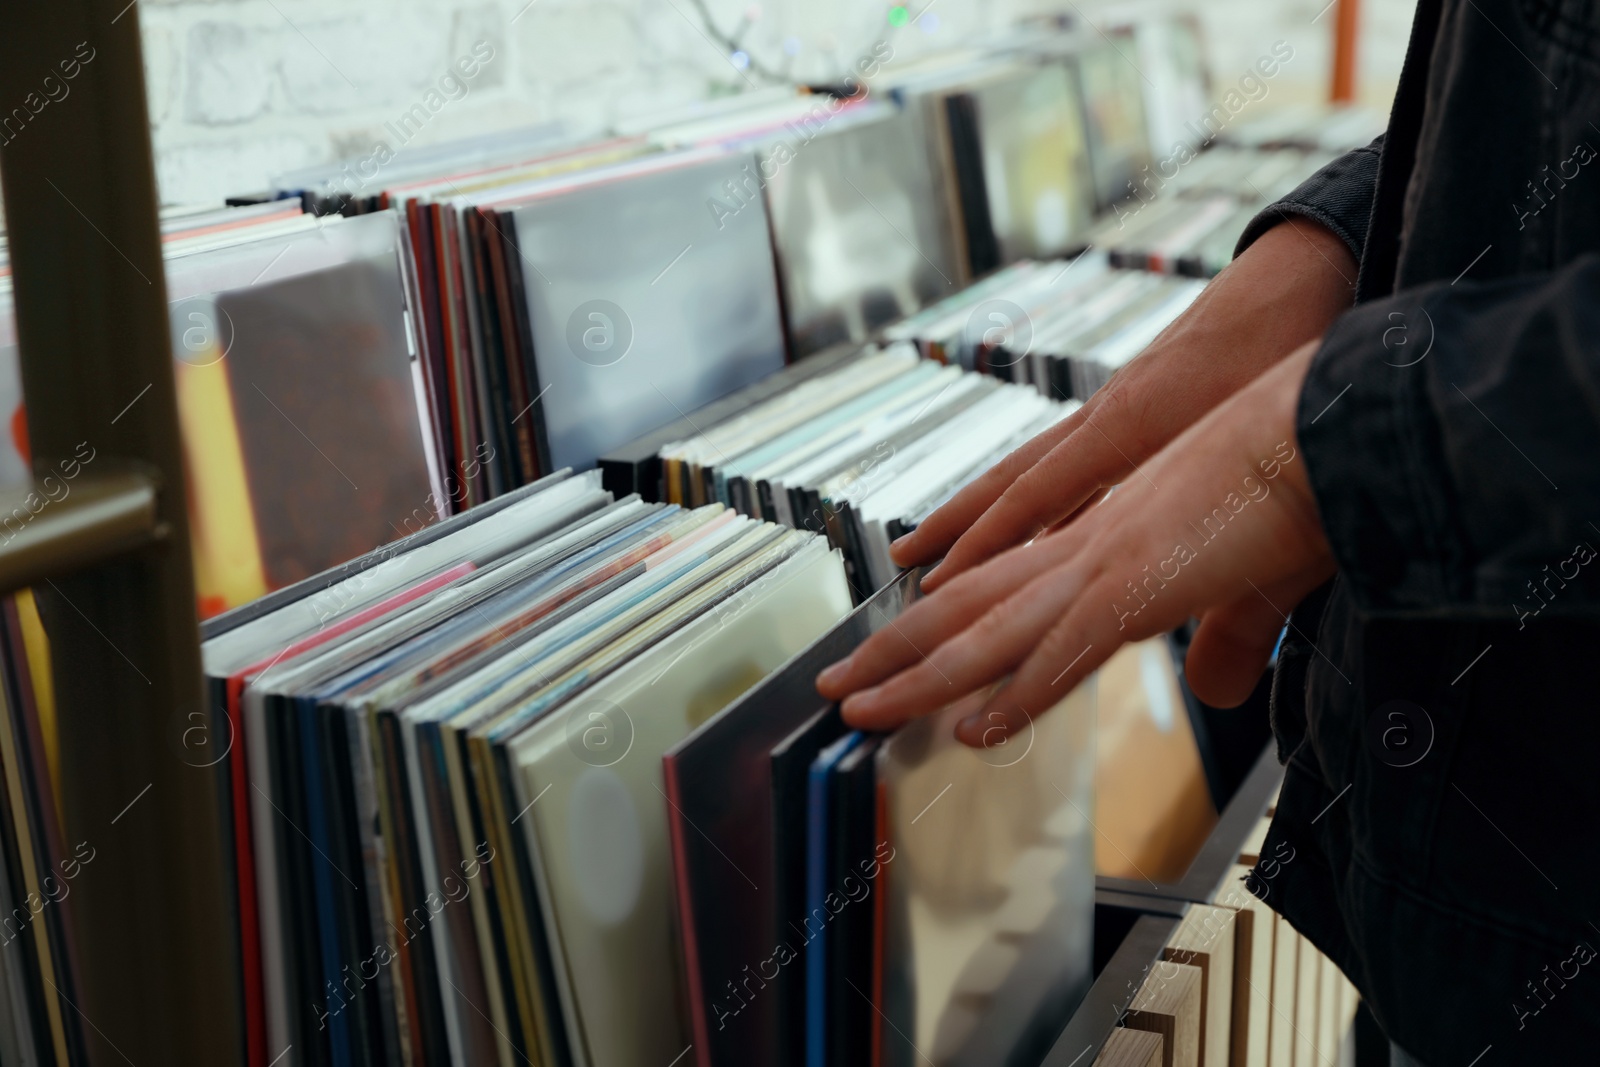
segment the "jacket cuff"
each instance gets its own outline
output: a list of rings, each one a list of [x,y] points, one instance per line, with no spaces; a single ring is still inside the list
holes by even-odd
[[[1405,338],[1405,316],[1393,314],[1398,304],[1393,298],[1366,303],[1342,315],[1327,331],[1307,373],[1297,411],[1297,434],[1306,458],[1309,480],[1330,547],[1357,603],[1366,610],[1387,613],[1425,612],[1471,600],[1471,553],[1449,532],[1460,528],[1447,482],[1439,473],[1448,470],[1424,375],[1407,369],[1411,349],[1419,349],[1432,338]],[[1411,333],[1432,332],[1423,326]]]
[[[1236,245],[1235,256],[1241,254],[1265,232],[1292,216],[1308,218],[1324,226],[1345,243],[1358,263],[1362,261],[1374,195],[1383,140],[1381,136],[1370,144],[1347,153],[1328,164],[1282,199],[1266,207],[1250,221]]]

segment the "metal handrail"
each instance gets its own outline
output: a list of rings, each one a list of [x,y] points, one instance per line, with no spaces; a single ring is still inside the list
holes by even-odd
[[[157,521],[157,491],[153,480],[139,472],[84,476],[72,482],[52,476],[29,488],[0,490],[0,592],[12,592],[110,560],[155,542],[165,531]]]

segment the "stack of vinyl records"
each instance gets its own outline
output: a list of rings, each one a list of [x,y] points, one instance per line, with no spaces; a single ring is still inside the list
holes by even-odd
[[[1085,689],[1008,744],[970,751],[952,739],[964,703],[882,739],[849,733],[811,686],[816,671],[916,598],[910,573],[846,621],[850,604],[840,557],[818,535],[744,517],[717,503],[690,509],[610,496],[595,472],[571,478],[563,472],[209,624],[203,649],[232,811],[251,1063],[266,1064],[292,1045],[297,1063],[596,1064],[647,1067],[696,1047],[698,1063],[799,1062],[773,1029],[711,1043],[735,981],[775,965],[784,980],[745,1020],[799,1022],[811,1062],[910,1062],[906,1035],[944,1063],[975,1063],[1051,1018],[1087,981],[1094,849],[1083,811],[1090,802],[1092,701]],[[737,935],[754,934],[762,951],[723,974]],[[768,920],[789,913],[810,936],[777,930]],[[873,1005],[901,1029],[901,1038],[871,1022]],[[772,959],[781,940],[805,962]],[[738,877],[754,853],[761,882]]]
[[[1341,153],[1367,143],[1383,129],[1382,116],[1361,107],[1288,107],[1226,126],[1203,151],[1174,154],[1152,167],[1147,166],[1126,185],[1125,195],[1086,236],[1088,245],[1106,251],[1114,265],[1205,278],[1213,277],[1230,261],[1239,237],[1261,208],[1284,196]]]
[[[968,278],[979,277],[1019,257],[1058,255],[1082,246],[1082,236],[1092,222],[1098,195],[1092,172],[1092,114],[1082,94],[1075,54],[1042,58],[1008,55],[975,59],[959,55],[926,60],[891,73],[891,91],[922,123],[928,166],[947,174],[949,206],[961,248],[960,259]]]
[[[923,355],[1033,387],[1046,397],[1081,402],[1104,384],[1115,370],[1137,355],[1194,301],[1205,282],[1113,268],[1104,254],[1089,251],[1070,261],[1021,262],[1001,270],[966,291],[884,331],[886,340],[914,342]]]
[[[307,212],[318,215],[336,214],[353,215],[388,210],[386,188],[436,177],[441,171],[484,172],[513,165],[571,145],[575,140],[562,123],[553,122],[523,129],[505,131],[423,147],[404,145],[382,162],[377,154],[364,160],[314,166],[286,173],[274,178],[267,199],[299,195]]]
[[[527,266],[514,240],[514,226],[496,212],[463,211],[451,206],[452,198],[632,158],[646,149],[636,140],[548,147],[516,162],[483,168],[472,153],[461,163],[447,157],[424,175],[395,183],[378,200],[403,215],[411,262],[408,278],[418,310],[418,337],[433,426],[456,507],[475,505],[530,481],[551,469],[547,443],[539,440],[536,374],[526,358],[527,310],[520,297]]]
[[[1218,145],[1199,154],[1170,176],[1145,176],[1137,196],[1115,206],[1089,237],[1090,244],[1105,251],[1114,265],[1202,278],[1212,277],[1230,262],[1239,237],[1247,225],[1267,204],[1286,195],[1334,157],[1325,151],[1293,148],[1269,149],[1241,149]]]
[[[970,277],[1019,256],[1056,254],[1080,245],[1095,207],[1082,102],[1070,61],[997,58],[898,72],[884,57],[880,98],[764,94],[631,128],[612,140],[586,143],[528,136],[529,153],[510,162],[476,142],[404,162],[381,192],[353,200],[326,191],[330,177],[307,200],[360,212],[386,206],[405,213],[412,287],[433,430],[455,506],[485,501],[559,466],[585,467],[613,448],[837,340],[865,341],[879,327],[958,290]],[[298,174],[279,180],[285,193],[315,176]]]
[[[320,219],[304,213],[296,201],[277,201],[249,207],[170,209],[161,220],[175,375],[184,444],[197,591],[201,617],[234,607],[369,551],[449,513],[429,429],[402,273],[401,238],[394,215]],[[0,452],[0,483],[24,481],[30,467],[7,271],[0,281],[0,405],[11,430]],[[80,444],[76,459],[90,467],[104,441]],[[126,398],[130,410],[143,394]]]
[[[221,728],[233,739],[226,763],[233,807],[252,1062],[265,1064],[292,1044],[297,1063],[650,1063],[682,1035],[660,757],[667,748],[837,622],[850,607],[839,559],[819,537],[738,516],[719,504],[691,510],[612,497],[589,475],[558,474],[324,577],[287,590],[210,628],[203,652]]]
[[[889,582],[898,570],[888,556],[888,545],[1008,452],[1070,413],[1073,407],[987,377],[920,359],[912,345],[834,356],[815,373],[801,363],[774,388],[765,385],[695,414],[601,461],[620,485],[634,487],[648,480],[643,461],[657,477],[659,498],[689,506],[719,501],[745,514],[824,534],[843,552],[853,591],[858,601]]]
[[[1161,186],[1163,192],[1200,199],[1229,194],[1259,206],[1283,197],[1322,167],[1337,157],[1336,153],[1315,149],[1287,148],[1237,148],[1218,144],[1197,156]]]
[[[1096,210],[1124,196],[1150,154],[1145,117],[1168,116],[1194,92],[1190,70],[1147,108],[1136,73],[1120,55],[1135,39],[1120,31],[1109,40],[1081,33],[996,43],[991,49],[903,62],[886,43],[856,64],[853,96],[761,91],[633,123],[608,140],[577,140],[552,127],[399,154],[372,173],[325,169],[279,178],[279,195],[301,192],[312,209],[403,214],[406,272],[431,438],[438,453],[447,511],[488,500],[562,466],[587,467],[602,454],[831,343],[868,340],[878,329],[1019,258],[1061,256],[1083,247]],[[1183,51],[1184,25],[1174,23],[1152,47]]]
[[[490,170],[438,174],[386,190],[386,202],[404,212],[415,262],[412,278],[421,315],[420,343],[433,423],[446,469],[461,488],[460,504],[485,501],[559,467],[590,467],[600,453],[783,366],[785,350],[765,205],[758,196],[748,208],[719,215],[706,206],[747,180],[751,156],[715,148],[657,153],[641,137],[568,148]]]
[[[791,355],[797,359],[839,342],[866,342],[879,328],[957,290],[968,276],[950,209],[949,179],[944,168],[929,165],[922,112],[863,94],[852,98],[815,94],[665,125],[650,133],[656,143],[683,148],[717,144],[754,153],[752,167],[733,196],[725,193],[710,207],[719,217],[738,212],[753,198],[763,197],[769,209]]]

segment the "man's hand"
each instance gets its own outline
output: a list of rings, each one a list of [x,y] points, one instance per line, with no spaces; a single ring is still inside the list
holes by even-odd
[[[928,592],[1004,550],[1059,525],[1098,500],[1195,421],[1303,343],[1320,336],[1336,316],[1351,306],[1357,265],[1344,243],[1322,226],[1295,217],[1267,232],[1209,285],[1192,307],[1074,414],[1018,449],[932,514],[919,528],[891,546],[892,559],[902,567],[945,560],[923,580]]]
[[[1068,526],[953,577],[818,678],[818,690],[828,699],[843,699],[843,717],[855,728],[888,730],[1008,677],[1009,681],[957,729],[961,741],[977,746],[996,725],[1012,732],[1059,701],[1123,644],[1168,631],[1195,615],[1202,621],[1188,654],[1186,677],[1195,694],[1213,706],[1234,706],[1249,696],[1269,657],[1290,608],[1334,571],[1295,436],[1295,413],[1302,383],[1316,342],[1301,347],[1191,426],[1108,498]]]

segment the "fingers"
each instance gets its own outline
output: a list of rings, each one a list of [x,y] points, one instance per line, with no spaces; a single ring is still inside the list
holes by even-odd
[[[1217,708],[1237,707],[1250,697],[1266,667],[1285,622],[1283,615],[1266,596],[1252,590],[1239,600],[1206,612],[1187,653],[1185,676],[1192,692],[1204,703]]]
[[[920,662],[876,686],[850,695],[841,709],[847,723],[859,729],[890,730],[909,720],[935,710],[1005,677],[1029,656],[1082,587],[1078,569],[1068,565],[1041,576],[1020,593],[1002,601],[976,621],[922,657]]]
[[[1000,679],[1010,678],[957,733],[968,743],[985,744],[1052,706],[1123,644],[1169,630],[1192,615],[1212,616],[1192,660],[1198,672],[1197,688],[1208,701],[1231,704],[1249,693],[1268,657],[1280,614],[1331,572],[1334,564],[1303,483],[1305,475],[1290,447],[1304,361],[1291,357],[1179,436],[1107,501],[1066,526],[953,577],[818,683],[829,698],[859,694],[844,707],[849,722],[884,729],[929,712]],[[1022,478],[1008,492],[1027,487]]]
[[[822,672],[817,679],[818,692],[828,699],[839,700],[856,691],[877,685],[896,672],[918,663],[948,640],[1047,568],[1049,557],[1029,547],[1031,551],[1010,553],[950,584],[938,597],[920,600],[861,644],[850,656]]]
[[[941,564],[923,578],[923,588],[930,591],[992,556],[1062,523],[1088,500],[1124,475],[1131,467],[1125,453],[1097,425],[1086,422],[1012,482],[999,497],[958,539]]]
[[[895,541],[890,550],[892,559],[898,566],[907,567],[933,562],[945,555],[956,542],[1000,497],[1013,482],[1070,435],[1089,410],[1087,406],[1041,433],[1014,451],[936,510],[913,532]]]
[[[1093,508],[1107,499],[1113,489],[1108,487],[1099,489],[1091,493],[1080,506],[1053,526],[1049,532],[1054,533],[1059,532],[1072,523],[1082,518]]]
[[[1115,605],[1120,594],[1113,577],[1103,576],[1093,582],[1045,632],[1044,637],[1019,666],[1008,683],[994,694],[979,712],[964,719],[957,727],[957,738],[970,746],[991,748],[1057,704],[1111,657],[1123,644],[1161,633],[1175,622],[1167,616],[1183,613],[1176,604],[1162,616],[1147,611],[1135,625],[1125,618],[1119,620]]]

